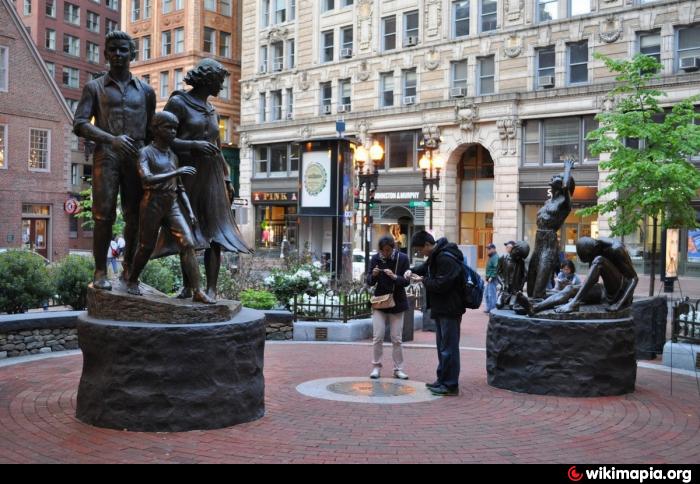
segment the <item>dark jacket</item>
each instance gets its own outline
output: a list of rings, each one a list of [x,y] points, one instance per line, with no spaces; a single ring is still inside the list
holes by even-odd
[[[378,253],[373,256],[370,262],[367,284],[373,287],[376,283],[375,295],[379,296],[392,293],[393,290],[395,305],[393,308],[383,309],[381,311],[392,314],[399,313],[408,310],[408,303],[405,288],[409,285],[409,281],[403,277],[404,273],[409,269],[409,264],[408,257],[402,253],[397,251],[394,253],[399,255],[398,268],[397,270],[397,257],[393,255],[391,259],[385,260]],[[389,269],[399,277],[395,280],[382,272],[376,277],[372,276],[372,270],[377,266],[380,270]]]
[[[427,294],[427,307],[431,309],[431,317],[460,318],[465,311],[462,299],[464,280],[462,265],[463,255],[456,244],[448,242],[447,238],[441,238],[437,242],[431,255],[426,262],[412,269],[415,274],[424,277],[424,284]]]

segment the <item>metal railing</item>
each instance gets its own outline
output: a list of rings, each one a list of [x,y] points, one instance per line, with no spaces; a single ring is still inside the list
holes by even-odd
[[[354,289],[344,293],[339,293],[329,290],[316,296],[310,296],[302,294],[294,296],[294,303],[293,307],[294,321],[301,319],[311,321],[341,321],[346,324],[348,320],[367,318],[371,316],[370,293],[365,287],[361,289]]]
[[[695,344],[700,344],[700,300],[691,300],[685,297],[685,299],[675,303],[673,307],[672,334],[672,340],[674,343],[680,341]]]

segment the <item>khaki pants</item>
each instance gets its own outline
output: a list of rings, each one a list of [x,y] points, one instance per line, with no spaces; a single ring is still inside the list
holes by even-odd
[[[394,366],[394,370],[401,370],[403,365],[402,342],[403,321],[404,313],[391,314],[375,309],[372,314],[373,326],[373,367],[378,368],[382,367],[383,344],[387,323],[390,327],[390,333],[392,345],[392,354]]]

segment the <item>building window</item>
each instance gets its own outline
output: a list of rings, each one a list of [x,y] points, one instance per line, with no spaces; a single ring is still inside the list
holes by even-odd
[[[106,22],[106,33],[109,33],[117,30],[118,26],[117,22],[109,19],[107,19]]]
[[[258,109],[260,118],[260,122],[262,123],[266,122],[266,94],[264,93],[260,93],[259,98],[259,104]]]
[[[341,0],[341,6],[344,7],[348,7],[353,5],[354,3],[354,1],[352,0]]]
[[[110,9],[115,11],[119,9],[119,0],[106,0],[106,6]]]
[[[204,27],[204,35],[203,50],[208,53],[214,54],[216,49],[215,42],[216,31],[213,29]]]
[[[344,113],[351,110],[351,79],[344,79],[339,81],[338,86],[338,104],[343,107]]]
[[[174,89],[177,90],[182,90],[185,88],[184,79],[184,73],[182,68],[179,68],[174,70]],[[221,98],[228,99],[223,97],[220,93],[219,97]]]
[[[296,16],[296,0],[289,0],[289,20],[291,21],[295,20]]]
[[[390,107],[394,105],[394,76],[393,72],[381,74],[380,79],[380,87],[381,91],[380,104],[381,107]]]
[[[575,16],[587,14],[591,12],[591,0],[569,0],[568,4],[569,16]]]
[[[395,16],[391,16],[382,19],[382,51],[388,51],[396,49],[396,20]]]
[[[287,119],[293,119],[294,104],[294,100],[293,89],[291,88],[287,88],[286,93],[286,113]]]
[[[261,11],[261,19],[262,27],[266,27],[269,26],[270,22],[270,1],[272,0],[262,0]]]
[[[268,174],[268,151],[267,147],[259,147],[255,150],[256,156],[255,155],[256,161],[255,165],[256,167],[256,174]]]
[[[402,78],[404,102],[405,105],[411,104],[415,104],[416,100],[417,90],[417,79],[416,68],[408,70],[404,70],[402,74]]]
[[[225,100],[229,100],[231,96],[230,87],[230,76],[225,76],[222,84],[222,88],[218,96],[221,99]],[[184,89],[184,82],[183,84],[181,89]]]
[[[320,84],[320,105],[321,107],[320,114],[331,114],[332,96],[332,82],[325,82]]]
[[[151,59],[151,37],[149,36],[144,36],[142,39],[142,60],[146,61]]]
[[[541,22],[559,19],[558,12],[558,0],[536,0],[537,10],[537,21]]]
[[[72,113],[75,113],[76,110],[79,102],[78,100],[66,98],[66,102],[69,108]]]
[[[478,59],[478,95],[482,95],[493,94],[495,91],[495,76],[494,55]]]
[[[567,45],[568,69],[568,84],[574,84],[584,83],[588,82],[588,41],[584,41]]]
[[[141,0],[132,0],[131,3],[131,21],[134,22],[139,21],[141,17]]]
[[[8,129],[7,125],[0,125],[0,168],[3,169],[7,168],[7,161],[8,157],[7,156],[8,151],[7,146],[7,135]]]
[[[480,0],[480,32],[487,32],[496,30],[497,26],[497,0]]]
[[[55,0],[46,0],[45,12],[48,17],[55,18],[56,16],[56,4]]]
[[[227,16],[232,16],[231,0],[220,0],[220,14]]]
[[[28,16],[31,15],[32,6],[31,1],[32,0],[24,0],[23,3],[23,14],[24,16]]]
[[[286,20],[286,0],[275,0],[275,24],[284,23]]]
[[[228,144],[231,142],[230,135],[230,119],[224,115],[219,118],[219,131],[220,139],[221,143]]]
[[[452,88],[458,89],[460,88],[464,90],[459,93],[463,96],[466,95],[467,84],[468,74],[468,63],[466,59],[461,61],[453,62],[451,68],[451,73],[452,81],[451,79]]]
[[[173,4],[173,0],[163,0],[162,7],[162,13],[165,14],[171,13],[173,10],[174,5]]]
[[[43,129],[30,129],[30,141],[28,166],[31,171],[50,171],[50,131]]]
[[[538,49],[537,48],[536,88],[550,87],[554,87],[555,65],[555,46],[550,46]]]
[[[67,87],[74,88],[79,88],[79,70],[74,68],[63,66],[63,85]]]
[[[216,0],[204,0],[204,9],[210,11],[216,12]]]
[[[160,97],[164,99],[168,97],[170,93],[169,90],[169,72],[165,71],[160,73]]]
[[[469,0],[465,1],[453,1],[452,4],[453,32],[453,37],[457,38],[458,37],[468,36],[470,29],[470,19]]]
[[[80,184],[80,172],[79,168],[80,166],[81,165],[73,163],[75,164],[71,164],[71,184],[75,186]]]
[[[680,68],[681,60],[685,58],[700,58],[700,25],[678,30],[678,39],[677,44],[678,46],[676,54],[678,67]],[[698,62],[696,59],[695,63],[696,67]]]
[[[268,58],[268,47],[266,46],[261,46],[260,51],[260,73],[266,73],[268,69],[267,70]]]
[[[270,92],[270,100],[271,104],[270,119],[272,121],[278,121],[282,119],[282,90],[275,90]]]
[[[99,64],[100,60],[99,45],[91,42],[87,42],[87,59],[89,63]],[[138,41],[137,44],[138,47]]]
[[[45,47],[50,50],[56,50],[56,33],[55,31],[51,29],[47,29],[46,31],[45,38]]]
[[[322,62],[326,63],[328,62],[332,62],[334,58],[334,33],[331,29],[331,31],[322,32]]]
[[[162,34],[161,55],[165,56],[172,54],[172,36],[171,31],[163,31]]]
[[[219,56],[229,58],[231,57],[231,34],[224,32],[220,32]]]
[[[333,10],[335,7],[335,1],[333,0],[321,0],[322,6],[322,10],[323,12],[327,12]]]
[[[184,53],[185,49],[185,35],[184,28],[181,27],[174,30],[175,38],[174,53]]]
[[[77,57],[81,56],[80,55],[80,39],[64,33],[64,40],[63,49],[64,53]]]
[[[354,35],[352,26],[341,28],[341,58],[348,58],[352,56],[353,52]]]
[[[0,47],[0,91],[7,92],[9,83],[8,77],[9,65],[9,49],[6,47]]]
[[[96,33],[100,33],[100,28],[99,15],[93,12],[87,11],[87,27],[89,31]]]
[[[288,68],[292,69],[296,67],[295,50],[295,41],[292,39],[287,41],[287,56]]]
[[[152,0],[144,0],[144,5],[143,18],[145,19],[149,19],[151,18],[152,4]]]
[[[650,33],[639,34],[639,52],[648,56],[655,58],[659,63],[660,61],[661,43],[660,32],[654,32]]]
[[[385,166],[387,169],[398,168],[407,168],[416,169],[416,157],[418,150],[418,133],[414,131],[403,131],[374,136],[384,147],[385,153]]]
[[[413,11],[404,14],[403,21],[404,33],[404,37],[403,42],[405,46],[412,46],[417,45],[419,37],[419,15],[418,11]]]
[[[150,85],[151,80],[150,78],[150,74],[144,74],[142,77],[143,82],[148,85]]]
[[[284,51],[282,42],[276,42],[271,45],[273,61],[273,72],[277,72],[283,70],[284,66]]]
[[[51,77],[55,79],[55,70],[56,68],[55,63],[51,62],[45,62],[45,64],[49,73]],[[0,65],[0,70],[2,70],[2,68]],[[0,77],[1,79],[1,75],[0,73]],[[1,57],[1,52],[0,55]]]
[[[285,176],[298,171],[299,157],[299,145],[290,143],[288,144],[278,144],[266,146],[259,146],[254,150],[255,156],[255,160],[256,176],[265,176],[276,177]]]
[[[595,160],[590,153],[590,146],[593,142],[585,139],[588,134],[598,128],[598,123],[593,115],[579,117],[553,118],[542,120],[527,120],[523,126],[523,155],[522,160],[524,164],[537,165],[557,163],[562,163],[569,158],[586,161]]]

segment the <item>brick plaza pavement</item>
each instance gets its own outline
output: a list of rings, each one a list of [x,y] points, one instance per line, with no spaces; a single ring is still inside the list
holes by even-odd
[[[489,387],[486,383],[484,341],[486,315],[472,311],[463,324],[461,395],[429,402],[394,405],[337,402],[304,396],[296,391],[296,386],[309,380],[346,376],[367,377],[371,348],[366,344],[268,343],[265,356],[266,416],[258,421],[226,429],[171,434],[122,432],[91,427],[74,419],[75,401],[82,360],[79,354],[0,367],[0,463],[106,462],[233,463],[358,463],[469,462],[496,463],[700,463],[700,395],[697,379],[692,375],[639,367],[636,392],[628,396],[578,399],[517,394]],[[405,350],[406,370],[413,380],[433,381],[436,361],[435,350],[426,344],[408,344]],[[386,348],[384,361],[389,365],[390,348]],[[431,341],[433,333],[424,335],[426,343]]]

